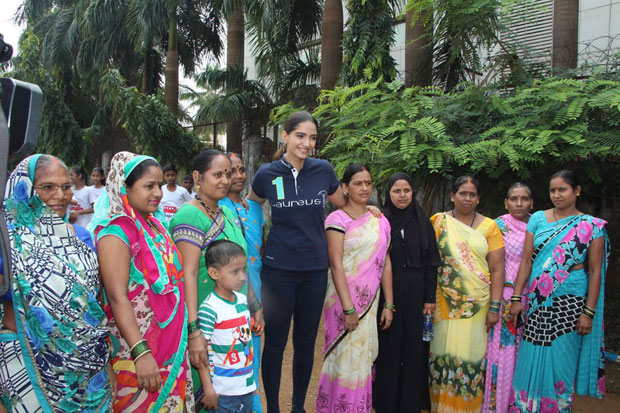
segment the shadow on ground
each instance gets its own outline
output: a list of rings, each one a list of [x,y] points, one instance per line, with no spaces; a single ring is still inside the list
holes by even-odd
[[[601,400],[585,396],[577,396],[573,408],[573,413],[616,413],[620,412],[620,363],[614,363],[608,362],[606,365],[606,376],[607,394],[605,398]],[[290,335],[285,351],[283,363],[280,393],[280,407],[283,412],[290,411],[291,407],[292,389],[292,357],[293,351],[291,338]],[[322,351],[324,342],[323,331],[323,325],[321,320],[321,325],[317,337],[315,349],[314,368],[307,395],[305,406],[306,412],[315,412],[315,403],[322,363]],[[261,394],[264,409],[266,410],[266,403],[264,399],[264,394]],[[262,390],[262,378],[260,384]]]

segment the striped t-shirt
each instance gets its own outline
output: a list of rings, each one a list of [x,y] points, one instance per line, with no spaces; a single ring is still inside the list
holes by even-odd
[[[202,333],[208,341],[208,353],[211,377],[214,389],[218,395],[234,396],[247,394],[256,390],[253,373],[253,352],[252,337],[250,325],[250,314],[248,309],[246,296],[234,291],[235,302],[226,301],[215,292],[211,292],[199,307],[198,316]]]

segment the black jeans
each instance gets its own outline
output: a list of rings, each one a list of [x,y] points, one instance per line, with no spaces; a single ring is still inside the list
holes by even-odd
[[[312,372],[315,342],[325,297],[327,280],[327,269],[308,271],[291,271],[277,269],[263,264],[261,275],[262,285],[262,295],[265,323],[265,337],[262,359],[262,376],[268,412],[279,412],[279,394],[283,354],[287,341],[292,315],[293,317],[293,345],[294,349],[293,366],[293,385],[292,412],[303,412],[306,394]]]

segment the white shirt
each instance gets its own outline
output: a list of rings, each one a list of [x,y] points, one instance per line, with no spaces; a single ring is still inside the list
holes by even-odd
[[[105,190],[105,185],[99,188],[97,188],[93,185],[94,186],[89,186],[94,197],[94,202],[96,202],[96,201],[99,197]]]
[[[229,396],[245,395],[254,391],[256,387],[253,377],[253,357],[254,359],[252,336],[250,325],[250,313],[247,307],[247,300],[245,295],[233,291],[235,298],[235,302],[226,301],[214,291],[207,296],[199,308],[198,315],[202,335],[208,340],[208,358],[213,387],[218,394]]]
[[[91,208],[95,201],[94,193],[92,191],[90,187],[85,186],[78,190],[73,187],[73,198],[77,201],[77,205],[70,205],[70,212],[80,211]],[[75,224],[79,225],[88,230],[88,225],[93,217],[93,213],[89,214],[83,214],[78,216],[75,222]]]
[[[177,211],[184,203],[188,202],[192,199],[189,193],[184,187],[177,185],[175,190],[173,191],[168,190],[167,184],[162,187],[163,196],[161,200],[162,209],[166,217],[167,221],[170,221]]]

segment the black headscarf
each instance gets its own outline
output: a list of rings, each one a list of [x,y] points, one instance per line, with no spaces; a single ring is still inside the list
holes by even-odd
[[[400,233],[403,228],[404,232],[405,253],[408,267],[419,268],[426,266],[437,267],[441,264],[434,231],[429,219],[422,210],[415,197],[415,190],[412,201],[407,208],[403,209],[398,208],[391,202],[390,191],[393,185],[399,180],[404,180],[408,182],[413,190],[413,186],[410,178],[406,173],[396,173],[389,178],[387,192],[383,209],[384,214],[390,222],[392,239],[401,235]]]

